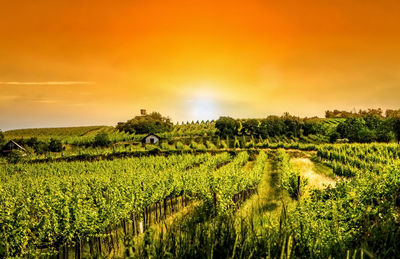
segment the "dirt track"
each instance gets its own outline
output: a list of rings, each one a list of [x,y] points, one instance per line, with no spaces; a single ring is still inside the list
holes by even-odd
[[[294,167],[299,169],[300,171],[301,176],[308,178],[308,185],[311,187],[322,189],[329,185],[334,186],[335,186],[336,182],[335,180],[325,175],[319,173],[315,171],[315,168],[313,163],[310,159],[306,158],[292,158],[291,161]]]

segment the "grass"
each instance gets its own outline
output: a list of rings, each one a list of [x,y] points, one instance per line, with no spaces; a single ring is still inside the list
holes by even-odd
[[[48,128],[37,128],[23,129],[9,130],[4,132],[4,134],[7,139],[20,138],[27,138],[36,137],[40,139],[44,138],[47,139],[53,137],[79,136],[85,135],[89,133],[97,131],[106,127],[104,126],[82,126],[78,127],[70,127]]]

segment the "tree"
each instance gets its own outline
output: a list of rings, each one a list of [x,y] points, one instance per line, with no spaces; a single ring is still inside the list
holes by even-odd
[[[104,147],[110,146],[111,142],[107,133],[103,132],[99,132],[95,137],[93,145],[95,146]]]
[[[289,137],[299,137],[301,134],[302,123],[298,117],[291,116],[289,113],[285,113],[282,117],[283,121],[285,125],[285,134]]]
[[[331,143],[335,143],[340,137],[340,134],[336,131],[332,132],[329,136],[329,140]]]
[[[153,112],[149,114],[144,116],[137,116],[130,120],[125,123],[120,123],[116,126],[117,130],[131,133],[144,134],[154,133],[167,132],[171,131],[173,127],[173,123],[171,121],[169,117],[163,117],[159,112]]]
[[[49,145],[49,151],[54,152],[61,152],[63,148],[62,146],[62,142],[59,140],[55,139],[51,139]]]
[[[238,130],[240,126],[240,123],[236,120],[230,117],[221,117],[216,121],[215,126],[217,130],[217,134],[220,136],[234,136],[238,134]]]
[[[23,139],[17,140],[18,143],[24,146],[26,145],[26,146],[30,147],[38,154],[43,154],[49,151],[49,147],[47,143],[43,141],[39,141],[36,137],[32,137],[25,141]]]
[[[376,130],[376,135],[377,141],[382,142],[388,142],[392,141],[396,138],[393,127],[393,123],[392,119],[388,118],[384,119],[383,119],[380,124]]]
[[[368,133],[364,131],[367,129],[364,119],[360,118],[349,118],[344,121],[338,124],[337,128],[337,132],[340,134],[341,138],[346,138],[351,142],[364,142],[361,137],[364,137],[368,135]]]
[[[322,133],[323,130],[322,129],[323,124],[320,119],[316,118],[311,118],[309,119],[304,119],[303,130],[303,135],[306,136],[310,135],[311,134],[316,135],[314,134]]]
[[[400,117],[394,117],[396,118],[392,118],[393,131],[395,135],[398,142],[400,142]]]
[[[246,119],[242,124],[242,128],[241,130],[242,134],[250,135],[257,134],[258,132],[258,128],[260,123],[259,122],[257,119]]]

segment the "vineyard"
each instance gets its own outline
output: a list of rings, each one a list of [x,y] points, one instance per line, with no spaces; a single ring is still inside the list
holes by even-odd
[[[249,156],[245,151],[234,157],[226,153],[213,156],[208,154],[142,158],[124,159],[111,161],[38,164],[23,167],[19,166],[6,166],[2,168],[1,183],[1,222],[4,230],[1,238],[7,256],[13,255],[42,254],[44,249],[49,254],[58,252],[62,247],[75,246],[83,240],[113,235],[109,231],[121,224],[125,225],[129,222],[137,227],[140,223],[145,229],[152,219],[156,221],[168,214],[167,209],[168,204],[172,205],[170,210],[174,210],[173,200],[179,198],[185,203],[193,199],[201,200],[210,207],[210,211],[220,214],[235,205],[236,198],[232,200],[235,195],[254,189],[260,180],[267,155],[262,152],[258,155],[253,169],[243,172],[241,168],[247,163]]]
[[[112,127],[88,127],[53,129],[36,129],[6,132],[5,137],[36,138],[47,140],[55,138],[62,140],[64,148],[61,152],[50,152],[43,154],[29,153],[14,161],[2,157],[0,164],[0,257],[38,257],[81,258],[85,257],[182,258],[227,258],[267,257],[272,258],[350,258],[394,258],[400,251],[398,243],[400,236],[400,145],[396,143],[340,143],[328,144],[322,136],[313,135],[290,137],[283,135],[264,138],[251,135],[231,136],[216,136],[215,121],[176,124],[171,132],[163,133],[159,144],[141,145],[142,136],[118,131]],[[106,133],[112,145],[106,148],[91,145],[97,135]],[[324,122],[325,127],[335,127],[344,119],[331,119]]]

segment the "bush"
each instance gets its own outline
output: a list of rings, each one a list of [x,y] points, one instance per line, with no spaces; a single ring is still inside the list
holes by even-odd
[[[62,143],[60,140],[52,139],[51,138],[48,149],[50,150],[48,151],[55,152],[61,152],[63,150]]]
[[[111,140],[109,138],[108,134],[104,132],[99,132],[95,137],[93,145],[96,147],[107,147],[111,145]]]
[[[27,155],[24,151],[18,150],[12,150],[6,157],[7,162],[12,163],[24,162],[24,161],[28,159]]]
[[[281,174],[281,179],[280,184],[283,189],[287,190],[289,194],[292,198],[297,199],[299,198],[299,187],[301,191],[306,186],[308,182],[308,179],[303,177],[300,179],[300,186],[298,186],[298,177],[300,176],[300,172],[299,171],[294,169],[290,163],[290,158],[286,153],[284,150],[280,149],[278,151],[278,156],[279,170]]]

